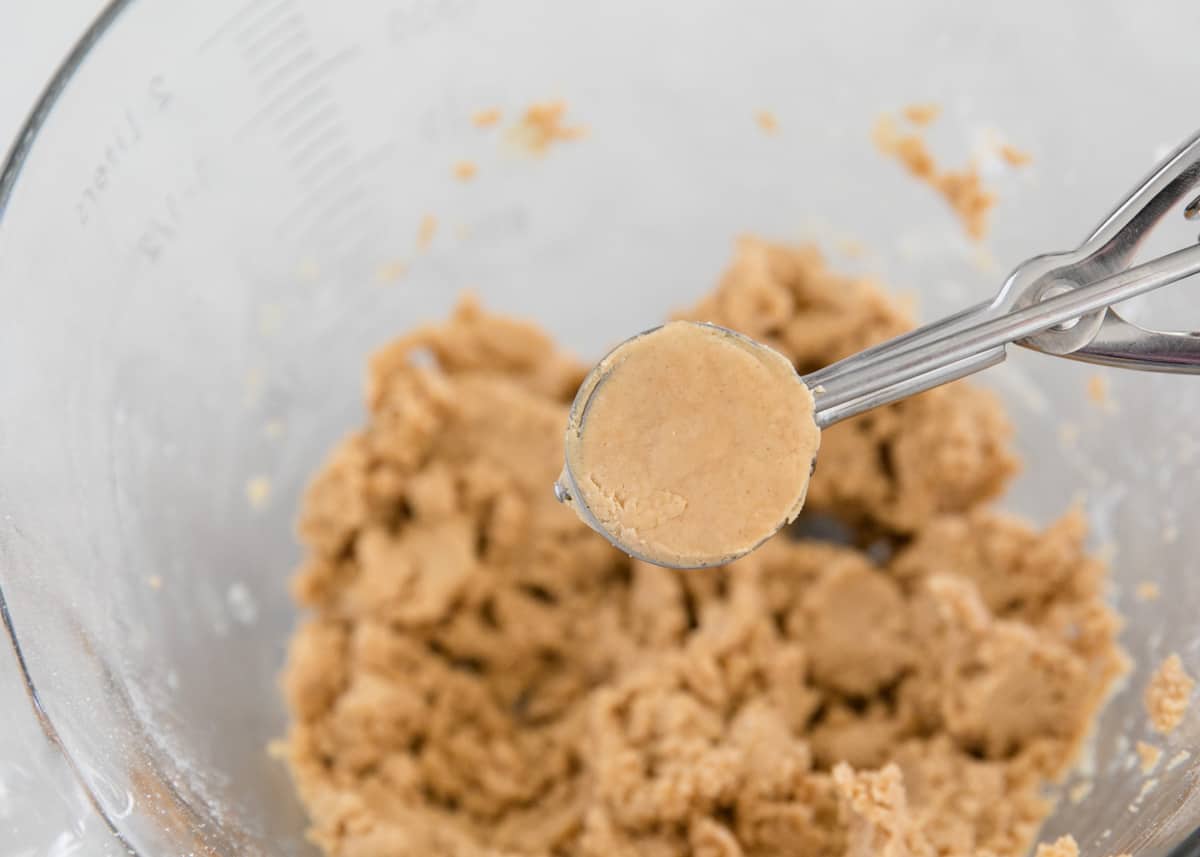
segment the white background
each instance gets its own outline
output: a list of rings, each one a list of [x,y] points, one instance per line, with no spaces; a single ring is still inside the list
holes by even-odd
[[[5,636],[0,635],[0,857],[110,857],[125,853],[91,809],[58,757],[57,750],[45,739],[26,699],[15,659]],[[103,6],[103,0],[0,0],[0,153],[6,153],[41,90],[71,46]]]

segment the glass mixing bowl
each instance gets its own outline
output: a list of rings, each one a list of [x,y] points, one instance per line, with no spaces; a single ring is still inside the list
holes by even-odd
[[[599,4],[465,0],[210,0],[204,3],[116,3],[94,27],[48,90],[0,179],[0,581],[11,631],[50,729],[97,806],[136,854],[306,854],[302,816],[283,768],[264,748],[286,725],[276,682],[294,613],[285,584],[299,555],[290,526],[305,480],[335,440],[362,420],[359,391],[366,355],[399,331],[446,313],[461,289],[476,289],[487,305],[538,320],[584,357],[654,322],[712,285],[739,231],[825,241],[839,266],[877,272],[896,288],[914,292],[927,319],[992,294],[1006,269],[1032,253],[1073,247],[1167,147],[1192,130],[1195,76],[1194,4],[1186,0],[1153,10],[1127,3],[889,4],[612,0]],[[1028,466],[1005,504],[1042,523],[1078,499],[1092,517],[1095,544],[1113,551],[1113,600],[1128,620],[1122,639],[1135,665],[1100,719],[1092,747],[1044,835],[1072,832],[1091,853],[1168,854],[1200,821],[1199,754],[1183,758],[1146,793],[1130,747],[1148,734],[1140,697],[1150,669],[1173,650],[1200,673],[1200,432],[1200,379],[1108,371],[1115,411],[1095,407],[1084,391],[1095,369],[1044,356],[1017,354],[983,378],[1007,399]],[[932,139],[945,163],[959,163],[1000,137],[1033,152],[1035,164],[1021,172],[982,162],[1001,198],[986,256],[966,242],[942,203],[874,151],[869,132],[878,114],[920,99],[945,107]],[[477,108],[518,109],[561,96],[589,136],[532,158],[468,121]],[[1200,325],[1192,281],[1158,294],[1135,311],[1177,328]],[[1168,760],[1200,740],[1200,705],[1166,744]],[[428,250],[417,253],[417,235],[427,215],[439,224]],[[458,158],[480,164],[472,183],[452,178]],[[778,133],[765,134],[754,118],[764,108],[778,117]],[[870,249],[863,259],[837,256],[848,238]],[[1134,598],[1140,581],[1161,585],[1159,601]],[[1175,240],[1195,240],[1180,217]]]

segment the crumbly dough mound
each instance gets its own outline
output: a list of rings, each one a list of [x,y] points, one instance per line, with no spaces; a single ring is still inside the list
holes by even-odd
[[[782,535],[729,567],[681,572],[628,560],[590,530],[548,490],[561,464],[566,408],[584,372],[532,326],[487,314],[469,300],[446,323],[416,330],[381,351],[370,364],[368,424],[336,449],[309,489],[300,523],[307,554],[294,588],[310,615],[292,640],[284,682],[291,717],[286,754],[317,845],[335,857],[663,857],[691,854],[712,857],[1023,854],[1048,809],[1039,788],[1068,764],[1120,662],[1114,643],[1117,623],[1100,598],[1104,567],[1084,553],[1082,521],[1071,514],[1041,533],[984,507],[1014,469],[1003,416],[990,396],[957,384],[859,418],[828,431],[800,531],[832,515],[851,535],[846,544]],[[804,372],[903,329],[909,322],[873,285],[828,272],[817,252],[746,239],[716,292],[688,315],[740,329],[789,355]]]
[[[875,410],[822,431],[817,471],[810,485],[805,507],[811,512],[827,512],[855,528],[901,534],[911,533],[938,515],[964,511],[1000,494],[1018,466],[1009,448],[1011,429],[999,404],[989,393],[960,382]],[[868,278],[843,276],[829,269],[816,247],[791,248],[748,236],[740,240],[735,260],[713,292],[683,316],[689,319],[716,323],[739,331],[789,356],[803,375],[911,328],[914,322]]]

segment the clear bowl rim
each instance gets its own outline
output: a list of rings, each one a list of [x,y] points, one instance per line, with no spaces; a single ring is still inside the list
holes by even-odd
[[[60,97],[82,68],[94,49],[121,15],[134,5],[134,0],[109,0],[77,39],[41,91],[20,127],[16,137],[0,162],[0,229],[3,229],[8,207],[13,191],[42,128],[57,106]],[[53,745],[89,804],[110,833],[131,857],[143,857],[143,853],[130,842],[88,783],[78,763],[67,750],[54,723],[43,705],[17,633],[3,588],[0,581],[0,620],[12,650],[20,680],[34,716],[47,740]],[[1200,857],[1200,825],[1174,847],[1166,857]]]
[[[3,226],[13,191],[42,128],[57,105],[61,94],[73,80],[96,46],[122,12],[132,5],[133,0],[109,0],[74,43],[43,88],[21,125],[15,138],[0,164],[0,230]],[[45,709],[22,647],[3,588],[0,582],[0,620],[12,650],[19,677],[32,711],[44,735],[54,748],[88,803],[112,836],[133,857],[141,857],[142,853],[129,841],[88,783],[77,761],[67,750],[54,723]]]

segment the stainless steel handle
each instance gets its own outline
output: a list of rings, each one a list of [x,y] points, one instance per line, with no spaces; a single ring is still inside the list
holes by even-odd
[[[1200,218],[1200,196],[1183,205],[1200,188],[1200,138],[1198,134],[1165,159],[1093,232],[1076,251],[1031,258],[1012,272],[995,298],[871,348],[804,377],[816,397],[818,423],[824,426],[1002,362],[1009,343],[1069,358],[1113,366],[1153,371],[1200,374],[1200,333],[1149,330],[1124,320],[1111,306],[1200,272],[1200,246],[1193,244],[1133,267],[1128,267],[1138,248],[1168,213],[1181,207],[1186,218]]]
[[[1132,297],[1162,287],[1200,271],[1200,246],[1192,246],[1015,310],[997,315],[990,306],[978,315],[960,314],[950,324],[934,325],[926,335],[902,337],[899,347],[880,346],[871,359],[852,364],[845,370],[839,363],[804,378],[816,397],[818,423],[824,425],[917,391],[913,386],[916,379],[924,377],[923,389],[963,377],[965,368],[973,372],[996,363],[996,348],[1002,360],[1004,347]]]

